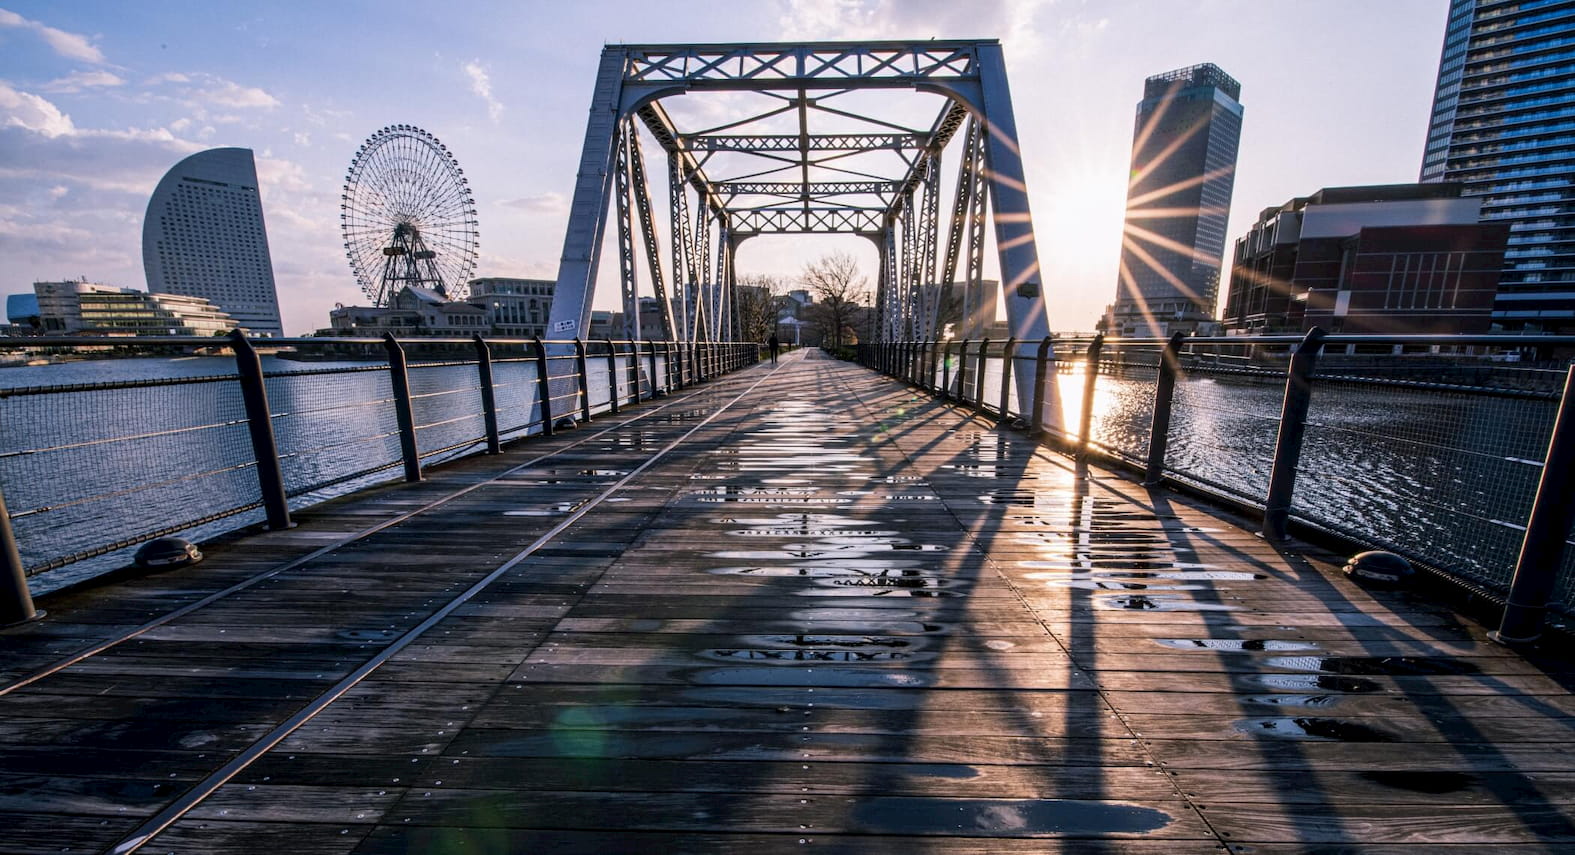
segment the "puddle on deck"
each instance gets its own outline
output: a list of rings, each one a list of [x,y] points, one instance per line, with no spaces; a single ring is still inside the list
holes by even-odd
[[[1396,735],[1359,721],[1319,717],[1277,717],[1273,718],[1254,718],[1238,721],[1235,726],[1238,731],[1251,735],[1276,737],[1290,739],[1370,743],[1383,743],[1399,741]]]
[[[849,821],[853,830],[885,834],[935,834],[1028,837],[1050,834],[1071,837],[1117,834],[1140,834],[1159,830],[1174,821],[1170,814],[1152,808],[1116,803],[1046,799],[1024,800],[989,799],[897,798],[883,797],[856,802]]]
[[[1249,652],[1266,651],[1306,651],[1319,649],[1319,645],[1313,642],[1267,639],[1214,639],[1152,639],[1157,644],[1174,649],[1188,650],[1235,651]]]
[[[1469,661],[1447,657],[1420,657],[1399,656],[1395,657],[1279,657],[1267,660],[1268,665],[1289,670],[1308,671],[1342,675],[1375,676],[1456,676],[1481,674],[1480,668]]]

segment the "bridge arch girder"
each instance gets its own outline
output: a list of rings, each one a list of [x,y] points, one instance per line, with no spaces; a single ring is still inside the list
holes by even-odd
[[[982,128],[973,173],[983,182],[974,203],[988,199],[1011,334],[1020,341],[1047,336],[1048,320],[1018,139],[1001,48],[993,39],[908,42],[685,45],[609,45],[603,51],[565,238],[551,320],[551,334],[562,337],[586,334],[616,170],[630,168],[617,157],[619,129],[638,121],[679,164],[674,173],[687,183],[679,192],[696,194],[696,228],[717,236],[718,260],[686,257],[674,262],[713,279],[731,280],[731,254],[745,239],[768,234],[857,234],[875,242],[882,257],[881,285],[894,288],[877,302],[907,317],[921,310],[907,305],[932,273],[906,241],[934,241],[939,217],[927,216],[917,199],[956,130],[970,117]],[[782,101],[770,112],[707,131],[684,131],[671,119],[661,102],[676,95],[754,91]],[[944,107],[928,131],[826,107],[824,102],[852,91],[901,88],[942,97]],[[896,152],[904,165],[899,175],[873,175],[841,165],[867,152]],[[811,133],[808,118],[813,110],[871,123],[879,132]],[[739,176],[713,175],[724,154],[765,158],[761,171]],[[796,111],[798,132],[722,132]],[[727,307],[730,281],[704,281],[696,287],[717,289],[710,305]],[[659,280],[662,253],[652,250],[645,259],[651,280]],[[637,282],[624,282],[626,296],[638,293]],[[884,336],[904,327],[899,323],[881,331]],[[674,293],[685,286],[674,273]]]

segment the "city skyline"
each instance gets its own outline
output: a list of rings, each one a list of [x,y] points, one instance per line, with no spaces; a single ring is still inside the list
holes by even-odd
[[[1567,333],[1575,329],[1575,184],[1571,179],[1571,131],[1575,129],[1575,76],[1571,75],[1575,50],[1569,47],[1575,2],[1515,4],[1452,0],[1420,180],[1460,182],[1466,194],[1481,197],[1483,220],[1511,225],[1511,232],[1492,320],[1506,330]]]
[[[460,9],[427,29],[443,43],[411,57],[335,53],[334,37],[364,24],[371,7],[302,8],[276,14],[146,7],[132,20],[109,4],[10,3],[0,15],[0,185],[14,202],[0,208],[0,243],[12,256],[0,292],[25,292],[33,280],[80,275],[121,285],[142,286],[136,236],[156,178],[192,151],[223,146],[254,147],[287,334],[323,327],[332,305],[360,301],[337,231],[339,185],[358,141],[386,122],[417,123],[450,142],[475,187],[483,235],[479,276],[551,277],[556,273],[574,170],[600,46],[616,41],[736,41],[956,37],[1002,38],[1016,105],[1053,329],[1089,329],[1115,292],[1135,91],[1155,71],[1208,61],[1224,66],[1252,92],[1253,114],[1245,129],[1228,237],[1242,234],[1261,210],[1309,187],[1408,181],[1419,169],[1447,7],[1445,0],[1413,0],[1376,9],[1356,3],[1319,4],[1319,9],[1262,9],[1243,3],[1209,3],[1183,17],[1160,3],[1002,3],[961,10],[939,3],[779,2],[742,8],[689,3],[677,18],[638,6],[605,3],[599,26],[554,8]],[[739,257],[739,271],[793,275],[809,258],[840,249],[856,253],[866,276],[875,274],[873,247],[859,238],[755,241]],[[595,306],[616,307],[605,263]],[[391,43],[412,25],[381,16]],[[402,64],[405,70],[398,96],[381,86]]]

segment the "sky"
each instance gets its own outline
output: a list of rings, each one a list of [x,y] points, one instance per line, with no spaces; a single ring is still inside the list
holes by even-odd
[[[190,153],[223,145],[253,148],[286,334],[325,328],[333,305],[366,303],[343,256],[338,200],[350,160],[363,140],[386,124],[414,124],[439,137],[457,158],[471,185],[480,224],[478,275],[555,278],[599,54],[603,44],[962,38],[999,38],[1005,53],[1052,330],[1090,330],[1115,293],[1135,107],[1147,75],[1211,61],[1241,82],[1245,113],[1228,236],[1243,235],[1262,209],[1331,186],[1411,182],[1417,180],[1448,0],[1249,0],[727,0],[723,2],[257,2],[0,2],[0,294],[29,292],[33,281],[73,278],[144,289],[140,233],[149,195],[164,172]],[[871,277],[877,261],[871,243],[848,237],[749,240],[738,252],[738,271],[792,277],[810,260],[832,251],[852,252]],[[605,250],[595,306],[617,308],[615,254]]]

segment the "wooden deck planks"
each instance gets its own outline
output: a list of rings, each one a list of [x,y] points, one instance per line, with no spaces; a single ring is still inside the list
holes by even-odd
[[[1526,852],[1575,843],[1575,761],[1566,745],[1575,724],[1568,661],[1528,660],[1484,641],[1480,629],[1433,602],[1355,587],[1315,553],[1277,552],[1225,516],[1101,472],[1084,473],[1030,442],[842,362],[801,356],[713,383],[697,399],[652,407],[438,470],[426,483],[381,489],[303,515],[303,527],[214,545],[204,566],[57,597],[48,621],[0,634],[16,674],[328,544],[321,557],[0,698],[0,821],[21,828],[0,851],[45,851],[49,817],[92,849],[108,846],[148,817],[573,513],[595,504],[518,566],[402,649],[152,840],[150,852],[626,851],[1065,852]],[[480,487],[359,541],[338,540],[474,484]],[[681,447],[609,493],[653,451],[688,433]],[[494,481],[486,479],[554,449],[563,453]]]

